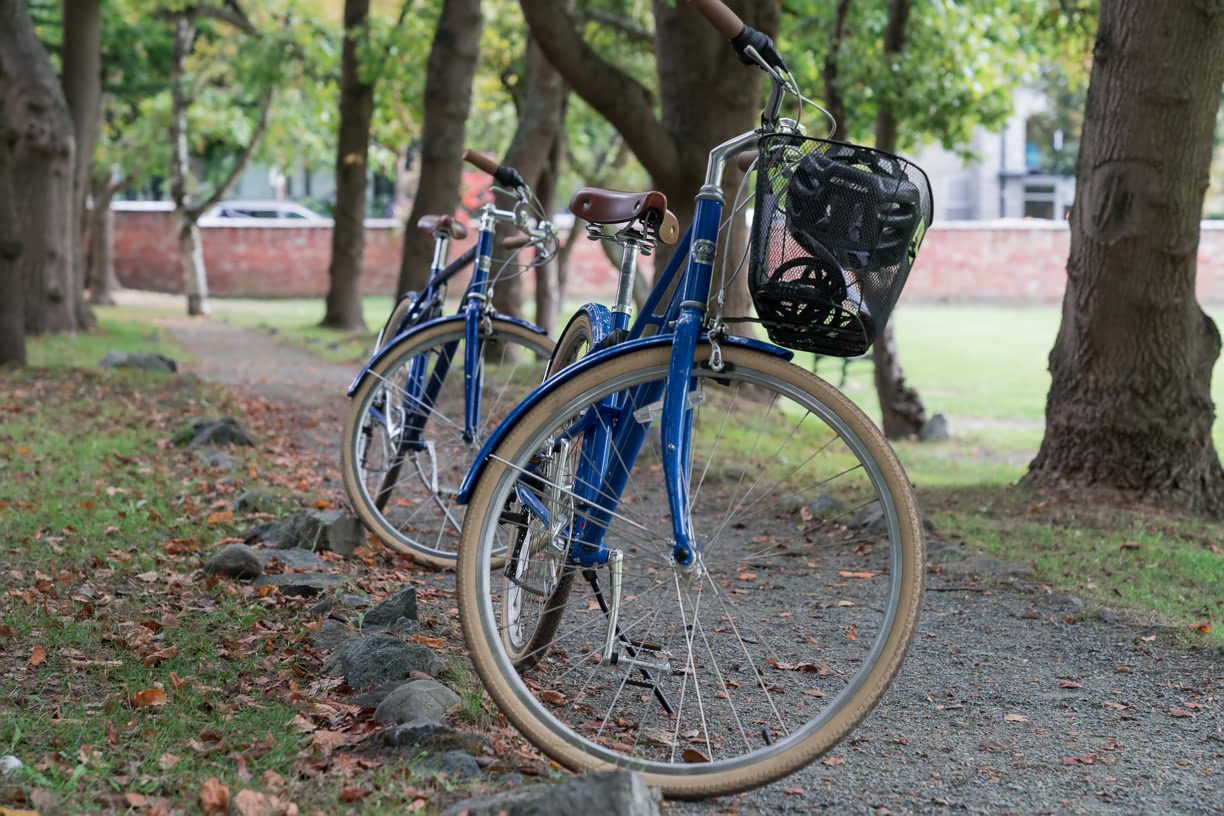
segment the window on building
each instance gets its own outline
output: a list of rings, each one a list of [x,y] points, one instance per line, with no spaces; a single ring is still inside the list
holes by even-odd
[[[1024,216],[1029,218],[1046,219],[1054,219],[1056,215],[1056,208],[1057,198],[1054,184],[1026,184],[1024,188]]]

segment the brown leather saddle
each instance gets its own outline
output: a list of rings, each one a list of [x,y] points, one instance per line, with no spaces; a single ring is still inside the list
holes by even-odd
[[[623,192],[588,187],[578,191],[570,201],[569,209],[572,214],[590,223],[599,225],[629,223],[640,220],[665,244],[675,244],[679,237],[679,226],[677,218],[667,207],[667,197],[659,191],[633,192]]]
[[[462,240],[467,237],[467,229],[450,215],[427,215],[420,218],[417,223],[417,227],[423,231],[431,233],[446,232],[453,238],[457,240]]]

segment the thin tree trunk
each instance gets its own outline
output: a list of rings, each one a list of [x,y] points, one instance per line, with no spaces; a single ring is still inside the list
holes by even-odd
[[[822,75],[824,88],[824,97],[823,104],[835,120],[835,128],[830,137],[835,140],[843,141],[847,138],[848,125],[843,93],[838,81],[838,77],[842,46],[845,36],[845,23],[851,0],[838,0],[835,10],[833,29],[823,65]]]
[[[427,64],[424,99],[424,123],[420,149],[420,179],[406,227],[397,293],[423,288],[428,279],[433,248],[432,236],[416,228],[417,221],[426,214],[452,214],[458,202],[463,150],[465,145],[465,124],[470,108],[472,84],[478,61],[482,17],[479,0],[444,0]]]
[[[369,14],[369,0],[346,0],[344,15],[345,39],[343,47],[340,92],[339,130],[336,165],[336,203],[326,311],[321,325],[343,329],[364,329],[360,278],[363,268],[368,148],[374,95],[373,84],[361,79],[358,53],[361,40],[368,39],[366,30]]]
[[[74,303],[75,282],[72,266],[73,245],[81,237],[73,231],[73,183],[75,163],[75,142],[72,122],[62,89],[42,43],[38,39],[25,4],[19,0],[0,0],[0,59],[6,79],[3,88],[9,120],[19,135],[12,162],[13,189],[21,192],[21,206],[17,208],[19,233],[24,249],[17,263],[25,292],[24,317],[27,334],[74,331],[79,328]]]
[[[535,294],[536,317],[535,322],[551,336],[555,333],[557,316],[561,306],[560,298],[559,260],[555,257],[536,268]],[[545,213],[551,216],[555,209],[555,192],[561,164],[561,148],[563,140],[564,104],[560,115],[548,166],[543,173],[535,189]]]
[[[114,217],[110,206],[118,187],[104,173],[93,174],[91,183],[93,206],[88,212],[90,223],[88,231],[89,237],[88,273],[87,277],[90,293],[90,301],[95,305],[111,305],[115,303],[114,292],[120,288],[115,273],[113,259],[113,233]]]
[[[1195,299],[1195,280],[1201,216],[1224,73],[1224,5],[1203,3],[1151,3],[1144,0],[1114,0],[1101,4],[1077,172],[1077,191],[1071,217],[1071,242],[1061,326],[1049,360],[1052,382],[1047,402],[1045,437],[1026,479],[1033,485],[1118,488],[1162,504],[1218,515],[1224,514],[1224,472],[1212,440],[1211,375],[1221,348],[1220,332]]]
[[[187,114],[189,104],[185,87],[185,61],[192,49],[196,27],[192,16],[180,14],[173,19],[173,44],[170,71],[171,109],[170,135],[171,147],[170,176],[170,190],[178,218],[178,233],[180,256],[187,302],[187,315],[201,316],[208,314],[206,273],[198,228],[192,215],[189,198],[189,155]]]
[[[100,0],[63,0],[62,10],[63,20],[62,79],[66,101],[72,116],[76,146],[76,168],[74,177],[75,199],[72,212],[74,241],[72,245],[73,299],[79,326],[86,329],[96,322],[84,295],[86,276],[83,241],[88,218],[86,202],[89,191],[94,149],[98,134],[101,92]]]
[[[919,437],[926,422],[926,411],[918,392],[906,383],[896,346],[891,320],[872,349],[875,372],[875,381],[881,408],[883,430],[889,439],[903,439]],[[887,25],[884,40],[884,59],[887,61],[904,50],[906,37],[906,28],[912,0],[890,0]],[[876,144],[879,149],[888,152],[895,152],[897,148],[897,120],[888,99],[882,99],[879,105],[876,124]]]
[[[12,182],[12,157],[18,134],[8,124],[5,95],[0,94],[0,366],[9,365],[23,366],[27,363],[25,340],[24,300],[23,286],[17,261],[23,248],[18,233],[18,224]],[[4,86],[6,75],[4,62],[0,59],[0,87]],[[1,9],[6,0],[0,0]]]
[[[233,2],[225,7],[193,6],[174,16],[172,37],[173,41],[170,75],[171,108],[170,137],[171,142],[170,189],[179,222],[178,233],[188,316],[208,315],[208,285],[198,221],[202,214],[215,205],[238,178],[253,154],[267,126],[273,93],[273,86],[266,87],[259,109],[257,120],[249,141],[243,148],[225,177],[205,200],[197,203],[192,190],[189,164],[188,115],[189,100],[186,85],[185,62],[193,47],[196,29],[193,15],[198,14],[221,20],[252,36],[259,34]]]

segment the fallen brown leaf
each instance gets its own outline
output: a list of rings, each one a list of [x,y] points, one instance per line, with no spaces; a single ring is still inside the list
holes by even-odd
[[[805,794],[805,789],[797,786],[790,786],[783,789],[783,794],[794,796],[801,796]]]
[[[687,748],[682,753],[682,759],[687,763],[706,763],[710,762],[710,758],[706,756],[703,752],[693,748]]]
[[[299,810],[296,804],[290,801],[286,801],[272,794],[246,789],[239,792],[233,797],[232,806],[232,811],[235,816],[297,816]]]
[[[230,798],[230,792],[228,787],[215,778],[209,778],[201,786],[199,796],[201,806],[206,814],[222,814],[228,809]]]
[[[835,756],[833,757],[827,757],[822,760],[822,764],[832,767],[841,766],[845,764],[845,760],[843,757]]]
[[[41,645],[35,645],[32,650],[28,662],[30,666],[38,666],[46,662],[48,653],[46,648]]]
[[[1004,720],[1007,722],[1019,723],[1028,722],[1029,718],[1027,716],[1016,713],[1010,713],[1005,715]]]
[[[132,695],[130,702],[132,708],[159,706],[167,704],[167,697],[164,691],[158,688],[150,688],[139,691]]]
[[[539,693],[540,699],[550,705],[559,707],[565,705],[567,701],[566,697],[563,693],[553,690],[544,690]]]
[[[1058,683],[1058,687],[1064,689],[1078,689],[1082,688],[1082,682],[1068,678],[1059,678]]]
[[[876,576],[876,572],[861,571],[863,572],[841,570],[839,573],[840,577],[846,578],[865,579],[869,579]]]

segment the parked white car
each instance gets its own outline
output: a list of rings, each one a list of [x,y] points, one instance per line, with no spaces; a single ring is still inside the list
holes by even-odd
[[[284,224],[303,225],[311,224],[324,225],[332,225],[332,219],[323,216],[295,202],[274,200],[227,200],[219,203],[205,213],[200,220],[201,226],[220,226],[237,219],[247,220],[274,221]]]

